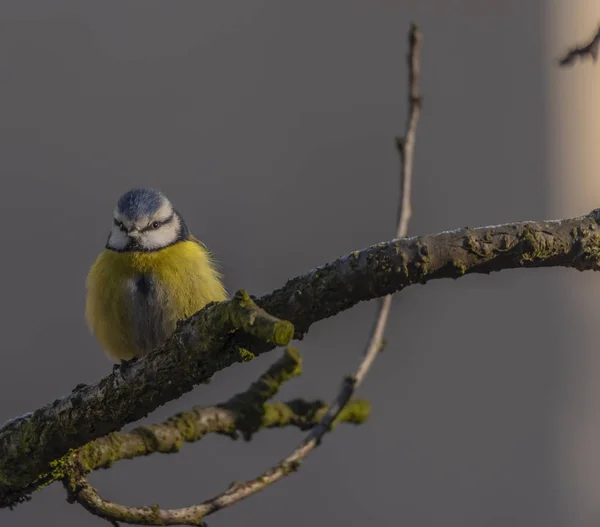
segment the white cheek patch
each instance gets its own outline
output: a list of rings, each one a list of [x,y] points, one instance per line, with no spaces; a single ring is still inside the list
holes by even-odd
[[[178,238],[180,227],[180,223],[177,217],[174,217],[172,221],[163,225],[157,229],[147,231],[140,236],[139,242],[142,247],[149,250],[158,249],[173,244]]]
[[[108,242],[108,246],[116,250],[122,250],[126,247],[130,240],[128,236],[116,226],[113,226],[111,230]]]

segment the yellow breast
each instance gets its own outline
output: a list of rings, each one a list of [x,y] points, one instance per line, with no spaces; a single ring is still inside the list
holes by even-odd
[[[178,320],[187,318],[212,301],[221,301],[227,298],[226,292],[208,251],[196,241],[182,241],[161,250],[150,252],[117,252],[106,249],[98,257],[87,276],[86,318],[90,328],[104,349],[115,361],[126,360],[144,355],[171,334],[175,328]],[[140,288],[140,284],[150,284],[150,291]]]

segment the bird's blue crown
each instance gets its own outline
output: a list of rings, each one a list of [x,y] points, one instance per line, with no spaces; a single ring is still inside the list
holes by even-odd
[[[144,217],[148,217],[155,213],[158,209],[168,201],[166,197],[159,191],[151,188],[138,188],[130,190],[121,196],[117,205],[117,210],[122,214],[135,221]]]

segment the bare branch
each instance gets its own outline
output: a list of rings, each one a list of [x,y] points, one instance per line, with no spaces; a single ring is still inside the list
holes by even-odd
[[[409,50],[407,55],[408,73],[408,105],[409,109],[404,140],[396,140],[400,156],[400,190],[396,238],[402,238],[407,235],[408,225],[412,214],[411,201],[411,188],[417,125],[422,103],[419,87],[421,33],[416,25],[412,23],[409,35]],[[354,376],[345,379],[337,396],[320,424],[313,429],[299,448],[283,461],[283,465],[296,463],[318,445],[327,431],[340,413],[348,403],[355,390],[362,382],[383,345],[383,336],[391,308],[392,294],[384,297],[379,307],[362,360]]]
[[[598,55],[598,48],[600,44],[600,25],[591,40],[587,44],[571,48],[559,61],[560,66],[572,65],[578,58],[584,59],[588,57],[588,56],[592,58],[593,62],[596,62]]]
[[[279,360],[246,391],[236,395],[223,404],[213,407],[195,407],[191,411],[178,414],[162,424],[138,428],[128,433],[119,434],[115,433],[99,439],[73,452],[62,461],[60,468],[65,473],[64,484],[69,494],[69,500],[78,502],[92,513],[113,522],[130,523],[144,525],[201,525],[205,516],[221,508],[218,501],[210,500],[199,505],[177,509],[162,509],[157,505],[141,507],[130,507],[103,499],[98,492],[87,480],[87,474],[94,470],[110,467],[115,461],[148,455],[155,452],[168,453],[178,452],[184,442],[196,442],[209,433],[223,434],[236,439],[238,432],[248,441],[258,430],[292,425],[304,430],[312,428],[321,418],[328,408],[322,401],[309,402],[297,400],[286,403],[266,403],[276,394],[283,383],[301,373],[301,359],[295,349],[289,348]],[[370,409],[368,401],[353,401],[340,417],[340,421],[357,424],[362,423],[368,416]],[[229,490],[238,487],[234,484]]]
[[[257,305],[279,318],[294,322],[295,338],[301,338],[313,323],[335,315],[361,302],[394,293],[414,284],[444,278],[455,278],[474,273],[488,273],[507,269],[567,266],[579,270],[598,270],[600,266],[600,208],[582,217],[551,221],[523,222],[487,227],[461,229],[423,236],[390,240],[350,253],[291,280],[278,290],[255,299]],[[71,394],[25,416],[13,419],[0,428],[0,506],[10,506],[27,498],[27,492],[59,478],[51,464],[68,452],[147,415],[150,411],[190,390],[195,384],[208,381],[213,374],[226,367],[287,344],[284,339],[266,342],[236,330],[228,311],[246,297],[242,295],[229,301],[208,306],[183,323],[168,342],[131,367],[126,381],[114,373],[90,386],[80,385]],[[271,337],[278,339],[279,330],[273,330]]]
[[[397,220],[396,238],[406,237],[408,230],[408,225],[412,215],[411,198],[412,176],[414,161],[414,153],[417,125],[423,101],[419,87],[420,63],[420,44],[422,36],[417,26],[413,24],[409,34],[409,50],[407,57],[409,82],[408,99],[408,106],[409,110],[404,138],[397,138],[396,142],[400,157],[400,191]]]

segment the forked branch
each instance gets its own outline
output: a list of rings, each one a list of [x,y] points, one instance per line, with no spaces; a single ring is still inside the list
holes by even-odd
[[[195,443],[211,432],[236,438],[240,434],[248,441],[260,429],[293,426],[306,430],[314,426],[328,409],[322,401],[309,402],[296,400],[285,403],[267,403],[277,393],[282,384],[301,373],[301,360],[295,348],[288,348],[280,359],[269,368],[249,389],[214,407],[195,407],[191,411],[178,414],[161,424],[137,428],[128,433],[114,433],[99,439],[75,451],[61,461],[60,470],[64,473],[63,482],[68,492],[70,501],[77,501],[93,514],[114,522],[144,525],[202,525],[204,517],[239,500],[239,485],[233,485],[219,496],[197,505],[176,509],[161,509],[158,505],[131,507],[106,500],[88,481],[87,474],[94,470],[110,467],[115,461],[149,455],[156,452],[165,453],[178,452],[184,442]],[[368,416],[370,409],[368,401],[351,401],[337,420],[356,424],[362,423]],[[259,482],[252,487],[254,492],[258,491],[263,482]]]

